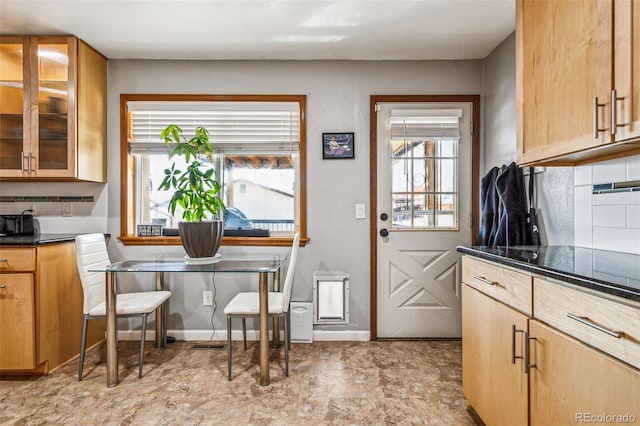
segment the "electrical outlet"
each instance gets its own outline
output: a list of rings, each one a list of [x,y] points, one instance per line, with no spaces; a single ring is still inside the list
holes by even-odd
[[[212,291],[203,291],[203,305],[206,306],[212,306],[213,304],[213,295]]]

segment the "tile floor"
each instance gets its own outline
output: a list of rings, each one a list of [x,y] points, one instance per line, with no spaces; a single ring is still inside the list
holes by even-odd
[[[387,425],[391,424],[474,425],[461,390],[461,343],[457,341],[384,341],[380,342],[318,342],[311,344],[293,344],[290,356],[290,377],[284,376],[282,351],[273,350],[271,361],[271,386],[259,386],[258,344],[252,341],[247,351],[243,351],[241,342],[234,343],[233,381],[226,379],[226,350],[191,350],[192,342],[175,342],[163,350],[147,345],[143,379],[137,379],[137,342],[120,342],[120,386],[107,389],[104,345],[87,353],[83,382],[77,382],[77,362],[72,362],[43,378],[3,378],[0,382],[0,425],[15,425],[63,424],[68,425],[174,425],[222,424],[285,425]]]

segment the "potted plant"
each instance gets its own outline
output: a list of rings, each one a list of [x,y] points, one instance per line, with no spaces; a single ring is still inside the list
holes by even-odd
[[[183,157],[187,165],[186,170],[182,171],[176,167],[175,161],[164,171],[165,175],[159,187],[160,190],[174,191],[168,207],[169,212],[174,216],[178,205],[183,209],[183,221],[178,223],[179,234],[183,246],[190,258],[209,258],[215,255],[221,243],[223,234],[223,217],[225,206],[221,196],[222,187],[215,174],[215,170],[211,165],[213,157],[213,149],[209,140],[209,132],[203,127],[196,128],[194,136],[187,140],[181,128],[174,124],[170,124],[161,132],[160,137],[170,147],[169,158]],[[203,161],[201,157],[206,157],[209,161]]]

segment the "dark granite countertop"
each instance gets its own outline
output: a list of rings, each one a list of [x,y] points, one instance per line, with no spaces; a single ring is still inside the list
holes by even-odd
[[[6,236],[0,237],[0,246],[8,245],[15,246],[27,246],[70,241],[74,241],[77,234],[38,234],[34,235]]]
[[[640,255],[571,246],[516,246],[510,247],[498,246],[494,247],[484,246],[458,246],[457,251],[469,255],[485,259],[577,285],[628,299],[640,302]]]

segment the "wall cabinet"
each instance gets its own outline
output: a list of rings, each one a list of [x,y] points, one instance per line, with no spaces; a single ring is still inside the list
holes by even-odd
[[[559,0],[517,0],[516,7],[517,134],[518,162],[522,164],[555,165],[573,165],[640,153],[640,84],[631,76],[640,74],[640,8],[636,0],[591,0],[578,2]]]
[[[106,118],[107,60],[84,42],[73,37],[4,37],[0,38],[0,180],[77,180],[106,182]]]
[[[83,312],[83,294],[75,259],[75,242],[62,242],[30,247],[0,246],[0,374],[46,373],[78,355],[80,346]],[[104,321],[91,321],[89,327],[87,345],[94,345],[104,339]]]
[[[531,425],[559,425],[581,423],[630,423],[640,418],[640,305],[631,301],[610,296],[605,297],[562,282],[557,282],[497,264],[464,256],[463,261],[463,298],[462,302],[463,328],[463,391],[470,404],[486,424]],[[524,294],[529,289],[529,304],[522,304],[517,294]],[[603,422],[590,416],[609,416]]]

